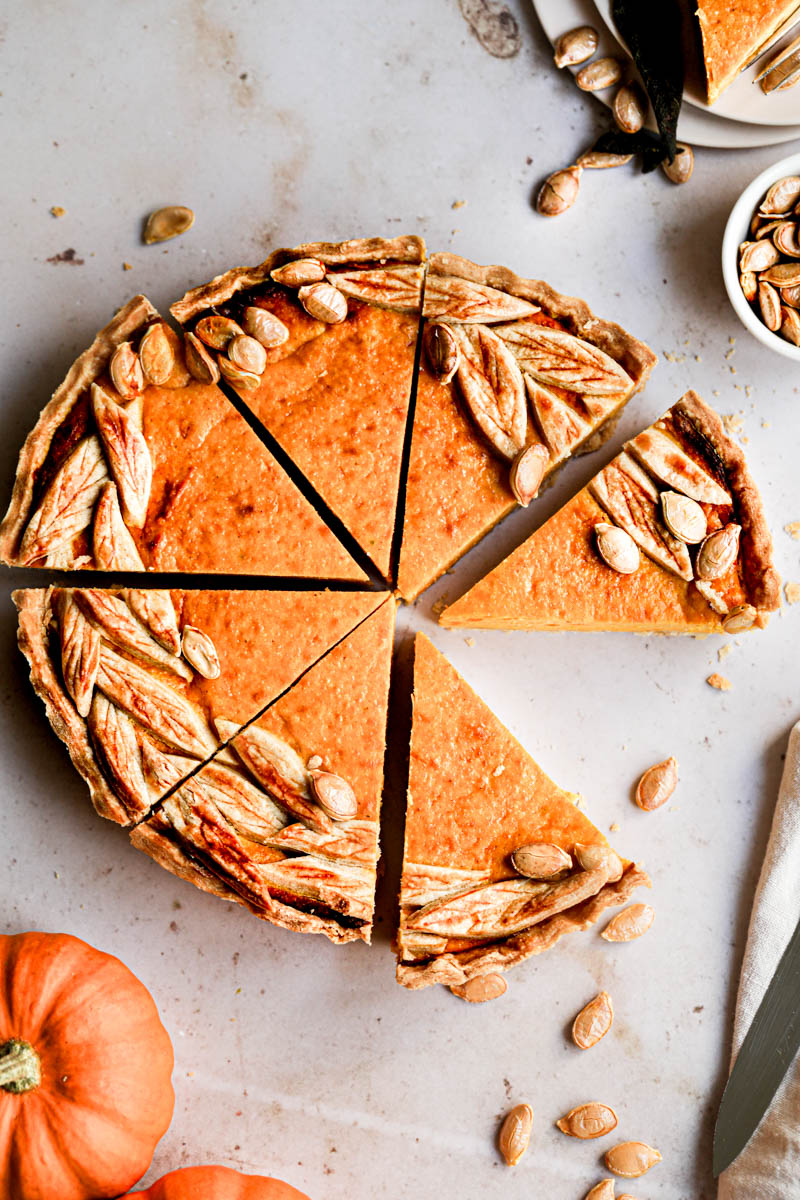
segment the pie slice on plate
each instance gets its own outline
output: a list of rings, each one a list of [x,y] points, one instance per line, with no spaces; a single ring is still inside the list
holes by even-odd
[[[578,797],[560,788],[549,778],[423,634],[416,635],[413,708],[404,858],[401,883],[397,979],[404,987],[419,988],[434,984],[458,985],[480,975],[502,971],[550,948],[566,933],[589,928],[610,907],[624,903],[636,888],[651,882],[640,866],[621,860],[577,806]],[[510,856],[523,847],[531,847],[529,858],[540,864],[534,878],[520,874]]]
[[[190,292],[170,310],[190,332],[192,345],[206,356],[285,451],[386,578],[390,578],[392,546],[408,409],[410,403],[422,290],[424,243],[415,237],[361,239],[337,244],[315,243],[276,251],[257,268],[233,270]]]
[[[131,835],[133,843],[169,870],[205,890],[245,905],[259,917],[293,931],[323,933],[333,941],[370,940],[374,903],[384,752],[395,605],[390,598],[229,743],[227,759],[213,761],[170,796]],[[176,769],[165,754],[149,752],[146,769],[164,783]],[[217,722],[220,732],[235,734],[226,722]]]
[[[625,403],[645,382],[656,360],[649,348],[615,324],[596,318],[583,301],[560,295],[541,281],[524,279],[499,266],[483,267],[451,254],[432,255],[425,284],[423,346],[413,423],[397,588],[405,599],[412,600],[518,504],[527,504],[543,481],[571,455],[595,448],[606,437]]]
[[[773,566],[771,539],[760,497],[740,447],[727,436],[719,416],[690,390],[657,422],[627,443],[621,453],[515,551],[439,617],[443,625],[535,630],[620,630],[668,633],[740,633],[752,626],[763,626],[779,604],[780,580]]]
[[[141,820],[168,789],[215,755],[232,734],[251,720],[385,600],[386,593],[286,591],[165,591],[130,589],[52,588],[20,590],[12,595],[19,611],[19,645],[29,662],[33,687],[43,701],[52,727],[66,745],[74,765],[87,782],[96,812],[122,825]],[[164,761],[163,780],[146,771],[149,758],[159,753]]]
[[[41,414],[21,452],[10,506],[0,529],[0,560],[11,565],[134,571],[148,570],[309,577],[364,581],[366,576],[212,380],[200,381],[204,367],[197,356],[186,355],[181,341],[143,296],[136,296],[121,310],[75,363]]]
[[[708,102],[712,105],[722,92],[737,78],[739,74],[767,45],[783,24],[793,15],[800,16],[800,5],[797,0],[732,0],[697,0],[696,14],[699,22],[702,44],[702,54],[706,75]]]

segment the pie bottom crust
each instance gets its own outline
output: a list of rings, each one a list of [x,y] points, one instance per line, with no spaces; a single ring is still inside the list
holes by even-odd
[[[627,864],[620,881],[607,884],[593,897],[501,942],[455,953],[445,953],[426,962],[410,963],[398,962],[396,974],[397,982],[408,989],[416,989],[438,984],[449,986],[460,985],[475,977],[508,970],[529,958],[550,949],[566,934],[586,930],[596,923],[607,909],[626,903],[637,888],[652,885],[649,876],[638,864]]]

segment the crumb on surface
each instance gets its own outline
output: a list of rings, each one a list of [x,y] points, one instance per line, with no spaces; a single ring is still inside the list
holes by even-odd
[[[717,652],[717,658],[719,662],[722,662],[732,650],[733,647],[731,643],[727,643],[719,648]]]
[[[467,204],[466,200],[454,200],[451,205],[451,208],[455,210],[461,208]]]
[[[620,826],[618,822],[615,821],[610,824],[609,829],[610,832],[615,833],[619,832]]]
[[[66,210],[63,206],[59,205],[53,205],[50,209],[51,215],[55,218],[63,218],[66,214]]]
[[[475,639],[472,637],[466,637],[464,640],[466,645],[471,648],[475,646]]]
[[[706,681],[708,685],[717,690],[724,691],[729,691],[732,687],[731,681],[726,677],[718,673],[713,673],[708,676]]]
[[[125,272],[133,269],[133,265],[125,260],[122,264],[122,268]]]
[[[792,605],[800,602],[800,582],[785,582],[784,589],[785,597],[788,604]]]
[[[790,522],[783,526],[785,531],[795,540],[800,540],[800,520],[796,521]]]

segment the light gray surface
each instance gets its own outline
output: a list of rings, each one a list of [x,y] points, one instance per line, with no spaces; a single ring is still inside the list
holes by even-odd
[[[153,991],[176,1047],[177,1112],[148,1179],[178,1165],[215,1161],[285,1177],[317,1199],[552,1196],[578,1200],[601,1175],[601,1144],[568,1142],[551,1123],[575,1103],[597,1098],[618,1108],[620,1136],[657,1144],[665,1159],[634,1191],[653,1200],[710,1200],[710,1129],[727,1059],[731,1008],[753,886],[764,846],[788,729],[797,716],[798,611],[786,610],[763,634],[743,637],[720,668],[734,683],[725,695],[704,684],[721,642],[608,635],[522,635],[446,633],[430,617],[437,598],[457,595],[581,484],[603,462],[603,451],[569,467],[535,507],[510,519],[401,619],[401,642],[423,627],[559,783],[582,792],[601,830],[618,821],[617,847],[651,868],[657,920],[646,939],[617,949],[588,934],[511,973],[507,997],[487,1007],[468,1007],[440,989],[410,994],[395,986],[388,938],[398,858],[400,799],[387,798],[388,863],[375,946],[340,948],[273,929],[174,880],[127,846],[123,834],[97,819],[27,684],[14,641],[10,572],[3,573],[0,630],[6,668],[0,713],[3,929],[64,929],[120,955]],[[800,547],[781,528],[799,517],[797,372],[746,336],[725,299],[717,256],[725,218],[740,189],[763,167],[794,148],[698,153],[694,179],[684,189],[631,170],[585,173],[579,205],[550,223],[529,207],[536,182],[589,144],[606,120],[600,107],[552,70],[549,50],[526,1],[514,3],[523,49],[508,60],[491,57],[470,33],[454,0],[221,3],[88,2],[81,4],[30,3],[7,19],[3,46],[4,200],[2,490],[9,489],[17,450],[43,400],[115,305],[141,289],[159,306],[233,263],[257,261],[270,247],[306,239],[410,231],[483,262],[500,261],[578,295],[649,342],[662,359],[645,394],[631,402],[612,443],[641,427],[692,385],[726,413],[742,411],[748,453],[774,529],[778,564],[787,579],[800,579]],[[564,1040],[568,1022],[600,986],[612,992],[618,1012],[614,1030],[599,1048],[581,1055]],[[524,1099],[537,1113],[532,1150],[513,1173],[502,1165],[492,1143],[498,1119],[510,1102]],[[629,792],[640,770],[669,753],[679,758],[682,783],[667,809],[645,816],[632,805]],[[190,234],[163,247],[142,247],[139,223],[152,207],[173,202],[192,205],[198,220]],[[47,262],[70,246],[83,265]]]

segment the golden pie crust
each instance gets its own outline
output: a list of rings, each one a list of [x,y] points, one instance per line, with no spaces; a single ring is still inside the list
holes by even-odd
[[[642,554],[639,569],[632,575],[621,575],[604,564],[595,550],[594,525],[609,519],[590,491],[591,483],[577,494],[505,560],[440,615],[442,625],[514,629],[586,630],[607,629],[647,632],[708,634],[723,632],[724,615],[714,611],[693,582],[688,582]],[[708,463],[713,463],[733,500],[733,516],[742,528],[737,566],[723,581],[730,609],[748,603],[757,610],[756,625],[763,625],[780,603],[780,579],[773,566],[771,538],[760,497],[741,448],[727,435],[720,417],[691,390],[664,417]]]
[[[636,864],[624,863],[622,877],[599,888],[596,894],[508,938],[471,945],[457,939],[421,962],[405,952],[410,907],[403,902],[410,876],[421,868],[478,874],[485,883],[518,877],[510,863],[510,854],[521,845],[538,842],[554,844],[571,854],[576,843],[607,848],[608,842],[577,806],[578,797],[556,786],[426,637],[418,633],[415,646],[414,697],[404,855],[397,978],[405,987],[418,988],[435,983],[460,984],[477,975],[503,970],[551,947],[565,933],[589,927],[609,907],[624,902],[637,886],[650,885],[646,873]]]
[[[432,373],[423,352],[420,365],[413,422],[397,585],[400,596],[411,602],[502,519],[518,506],[509,484],[508,464],[501,460],[480,435],[459,397],[456,380],[442,386]],[[503,266],[481,266],[452,253],[435,253],[428,262],[428,276],[453,277],[488,286],[538,306],[544,319],[602,350],[623,367],[633,381],[629,389],[615,398],[601,418],[591,418],[584,438],[570,449],[570,455],[596,450],[610,435],[623,407],[634,393],[643,388],[657,358],[647,346],[616,324],[596,317],[583,300],[560,294],[543,281],[522,278]],[[528,442],[540,440],[528,415]],[[545,477],[549,478],[565,459],[554,460]]]
[[[147,385],[142,394],[142,431],[154,469],[144,528],[129,528],[144,569],[156,571],[207,572],[337,579],[364,582],[367,578],[217,386],[192,379],[185,367],[180,339],[166,326],[177,362],[165,386]],[[144,296],[136,296],[123,307],[76,361],[43,411],[21,450],[10,506],[0,528],[0,560],[11,565],[43,565],[22,563],[19,553],[22,536],[59,464],[79,439],[94,429],[88,393],[95,382],[124,407],[108,376],[109,363],[118,345],[138,339],[160,316]],[[69,565],[98,568],[92,557],[91,528],[75,537]]]

